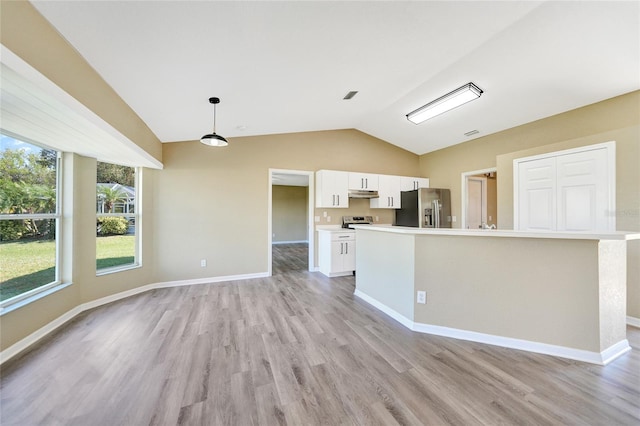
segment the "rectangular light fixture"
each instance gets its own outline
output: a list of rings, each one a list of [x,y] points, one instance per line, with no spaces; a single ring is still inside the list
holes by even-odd
[[[481,89],[471,82],[435,100],[413,111],[406,115],[408,120],[416,124],[420,123],[464,104],[472,100],[479,98],[483,92]]]

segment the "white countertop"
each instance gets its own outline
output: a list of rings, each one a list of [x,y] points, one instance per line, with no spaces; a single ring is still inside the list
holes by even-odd
[[[379,232],[386,232],[402,234],[425,235],[463,236],[492,237],[529,238],[556,239],[606,240],[640,240],[640,233],[628,232],[595,233],[589,232],[537,232],[513,230],[492,230],[448,228],[420,228],[386,225],[352,225],[355,230],[367,230]]]

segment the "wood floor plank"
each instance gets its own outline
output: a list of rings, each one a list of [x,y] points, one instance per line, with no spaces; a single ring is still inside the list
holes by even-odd
[[[54,425],[104,426],[171,425],[447,425],[640,425],[640,329],[627,327],[628,338],[633,350],[605,367],[542,355],[412,332],[354,296],[354,276],[331,278],[308,271],[306,244],[274,245],[274,277],[157,289],[87,311],[1,367],[0,376],[0,424],[21,426]]]

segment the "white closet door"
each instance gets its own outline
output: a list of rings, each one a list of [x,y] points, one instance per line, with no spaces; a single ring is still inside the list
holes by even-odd
[[[557,173],[557,191],[558,207],[557,230],[562,231],[609,231],[608,208],[608,191],[609,187],[607,165],[607,153],[605,148],[572,154],[558,156],[556,165]]]
[[[518,206],[519,218],[518,229],[535,231],[546,230],[550,231],[556,229],[556,163],[555,158],[543,158],[543,159],[528,161],[520,163],[518,169]]]
[[[541,230],[606,232],[615,231],[615,141],[586,147],[514,160],[514,184],[517,191],[514,198],[515,225],[517,229],[536,231]]]

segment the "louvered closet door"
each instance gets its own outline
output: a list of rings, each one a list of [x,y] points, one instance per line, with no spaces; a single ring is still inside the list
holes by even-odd
[[[605,148],[578,153],[558,156],[556,165],[557,175],[557,194],[558,206],[557,231],[608,231],[608,207],[609,187],[607,165],[607,154]]]
[[[551,230],[556,230],[556,163],[555,158],[544,158],[520,163],[518,170],[518,212],[519,218],[518,229],[534,231]]]

